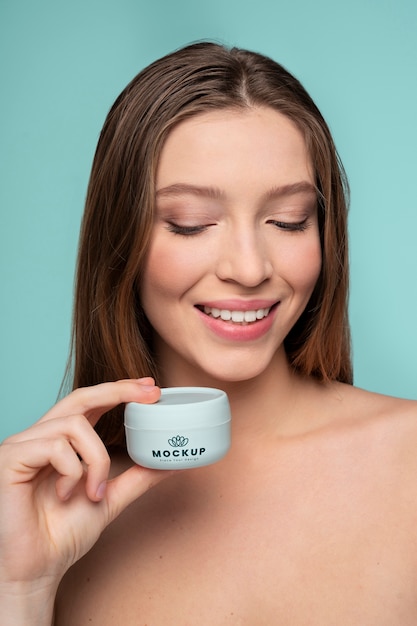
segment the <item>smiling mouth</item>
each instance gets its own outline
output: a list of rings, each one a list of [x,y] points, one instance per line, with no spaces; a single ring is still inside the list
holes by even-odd
[[[198,309],[207,315],[217,319],[234,324],[246,325],[255,323],[263,319],[268,316],[271,310],[277,306],[277,303],[271,307],[245,311],[239,310],[230,310],[204,306],[197,306]]]

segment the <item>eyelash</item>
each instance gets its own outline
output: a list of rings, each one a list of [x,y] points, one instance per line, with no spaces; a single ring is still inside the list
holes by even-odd
[[[189,236],[196,235],[206,230],[207,226],[203,225],[195,226],[181,226],[170,221],[167,225],[167,230],[175,234],[185,236]]]
[[[274,220],[268,220],[267,224],[268,223],[272,224],[278,228],[285,231],[296,232],[301,232],[305,231],[308,227],[308,222],[307,218],[300,222],[285,222]]]
[[[167,230],[177,235],[186,236],[190,236],[197,235],[205,231],[209,225],[187,226],[183,226],[170,222],[167,225]],[[300,222],[284,222],[276,220],[268,220],[267,224],[272,224],[277,228],[284,231],[295,232],[302,232],[306,230],[308,226],[308,221],[307,218]]]

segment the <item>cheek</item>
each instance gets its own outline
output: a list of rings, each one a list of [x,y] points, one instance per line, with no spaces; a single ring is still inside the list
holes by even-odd
[[[156,238],[150,248],[145,265],[142,287],[142,300],[144,305],[148,299],[159,295],[168,297],[182,294],[194,284],[202,272],[203,262],[196,253],[195,248],[187,245],[175,245],[176,242],[168,242],[164,239],[160,241]]]
[[[318,239],[316,241],[311,243],[307,248],[305,252],[306,263],[305,264],[304,280],[313,288],[317,281],[319,277],[321,271],[322,265],[322,253],[320,243]]]
[[[285,276],[288,282],[292,284],[294,288],[311,292],[315,285],[320,274],[322,263],[322,255],[319,237],[304,241],[302,245],[289,247],[286,254],[284,254],[286,267]]]

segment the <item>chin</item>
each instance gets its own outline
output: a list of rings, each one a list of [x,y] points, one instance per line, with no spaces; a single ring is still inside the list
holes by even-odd
[[[243,350],[238,353],[230,351],[216,352],[201,350],[199,355],[194,354],[180,355],[172,350],[159,352],[159,361],[165,364],[163,369],[166,374],[161,377],[171,386],[203,386],[220,387],[224,384],[238,383],[248,381],[266,375],[270,372],[275,372],[287,364],[285,352],[279,348],[275,351]]]
[[[216,383],[220,386],[224,383],[237,383],[251,380],[263,375],[269,368],[270,362],[263,367],[258,363],[253,367],[244,366],[240,363],[237,365],[235,364],[228,367],[223,366],[214,370],[210,368],[201,368],[202,377],[206,379],[208,378],[214,381],[219,381]]]

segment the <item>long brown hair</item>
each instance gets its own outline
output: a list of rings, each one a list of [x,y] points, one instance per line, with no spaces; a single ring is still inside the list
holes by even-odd
[[[136,287],[140,282],[153,223],[156,168],[163,143],[171,129],[181,121],[204,112],[225,108],[270,107],[288,116],[303,132],[315,171],[319,205],[319,222],[323,256],[322,271],[309,304],[285,341],[289,361],[297,371],[322,381],[336,380],[352,383],[349,331],[347,316],[348,260],[346,236],[347,186],[345,175],[328,128],[317,107],[297,79],[276,62],[257,53],[207,42],[190,45],[154,62],[135,77],[116,100],[108,115],[101,133],[93,163],[81,232],[77,270],[72,349],[73,387],[92,385],[100,382],[151,375],[158,379],[158,372],[152,355],[151,330],[140,305]],[[120,407],[100,420],[97,429],[107,445],[123,445],[123,430]]]

